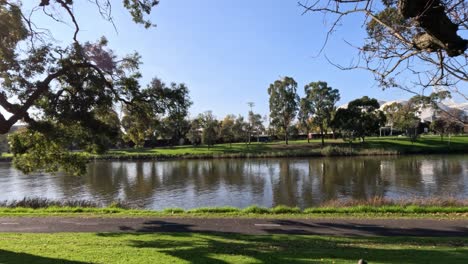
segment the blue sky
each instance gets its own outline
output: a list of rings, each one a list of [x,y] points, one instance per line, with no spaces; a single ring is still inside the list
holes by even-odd
[[[335,62],[346,65],[356,58],[356,50],[345,43],[345,40],[355,45],[361,45],[366,33],[358,16],[347,18],[344,23],[332,37],[321,56],[316,56],[324,42],[328,26],[321,15],[313,14],[302,15],[303,9],[293,0],[240,0],[236,1],[204,0],[195,1],[179,0],[162,0],[150,19],[157,24],[156,28],[146,29],[131,22],[131,18],[121,5],[121,1],[114,1],[113,14],[118,33],[111,24],[104,21],[88,1],[75,1],[77,5],[75,10],[81,29],[78,39],[95,41],[104,35],[108,38],[110,47],[121,55],[137,51],[142,55],[143,63],[141,70],[143,74],[142,84],[146,85],[152,78],[157,76],[168,83],[172,81],[186,83],[190,89],[191,97],[194,102],[191,110],[192,116],[211,109],[217,117],[221,118],[228,114],[246,114],[248,110],[247,102],[255,102],[255,111],[263,115],[268,114],[268,101],[267,86],[282,76],[292,76],[298,83],[298,91],[302,96],[304,84],[322,79],[341,91],[341,104],[365,95],[385,100],[407,98],[412,95],[397,89],[383,91],[377,86],[371,74],[365,71],[341,71],[326,61],[324,53]],[[66,44],[70,41],[73,29],[70,25],[58,26],[50,19],[38,16],[42,23],[54,23],[56,28],[52,31],[55,38]]]

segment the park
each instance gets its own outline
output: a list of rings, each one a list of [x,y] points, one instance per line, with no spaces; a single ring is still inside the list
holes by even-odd
[[[266,1],[138,1],[0,0],[0,263],[466,263],[468,256],[468,73],[467,6],[466,1],[393,1],[379,0],[292,2]]]

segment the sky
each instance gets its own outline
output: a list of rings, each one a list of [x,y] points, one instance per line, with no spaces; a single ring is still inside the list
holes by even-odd
[[[246,115],[249,109],[247,102],[255,102],[254,111],[263,115],[269,114],[267,89],[270,83],[284,76],[294,77],[298,84],[298,93],[302,97],[304,84],[315,81],[326,81],[331,87],[339,89],[341,96],[340,105],[365,95],[383,100],[405,99],[412,95],[398,89],[382,90],[376,83],[371,73],[362,70],[344,71],[338,69],[326,60],[325,55],[334,62],[346,65],[357,58],[355,49],[345,42],[358,46],[364,41],[365,33],[360,17],[348,17],[332,36],[321,55],[319,52],[323,46],[330,21],[318,14],[302,14],[303,10],[295,0],[222,0],[200,0],[196,1],[178,0],[161,0],[150,18],[158,27],[147,29],[131,22],[131,17],[122,6],[120,1],[113,1],[113,15],[117,32],[111,24],[102,19],[94,6],[87,1],[75,1],[75,13],[81,28],[78,38],[82,41],[94,41],[105,35],[109,42],[109,46],[121,56],[136,51],[142,56],[142,83],[145,87],[154,76],[168,82],[186,83],[190,90],[190,95],[194,103],[190,111],[192,116],[210,109],[219,119],[228,114],[239,114]],[[46,17],[37,15],[38,25],[50,25],[54,22],[53,37],[65,44],[70,43],[73,27],[69,25],[59,25]]]

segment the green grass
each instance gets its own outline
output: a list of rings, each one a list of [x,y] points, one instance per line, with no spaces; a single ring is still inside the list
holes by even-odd
[[[361,257],[372,263],[465,263],[468,258],[468,238],[364,237],[338,237],[291,235],[245,235],[223,234],[181,233],[130,234],[126,233],[97,233],[17,234],[5,233],[0,236],[0,263],[27,263],[31,264],[44,263],[182,263],[351,263],[355,264]]]
[[[435,153],[468,153],[468,136],[453,136],[449,145],[446,138],[443,142],[438,136],[423,136],[413,143],[408,138],[402,137],[373,137],[367,138],[365,143],[348,143],[344,142],[340,139],[334,140],[330,139],[326,141],[327,148],[321,150],[320,139],[313,140],[309,143],[305,140],[290,141],[290,145],[285,145],[284,142],[254,143],[249,145],[244,143],[226,144],[218,144],[209,148],[205,146],[183,146],[165,147],[149,149],[132,149],[112,150],[100,158],[141,158],[160,157],[164,158],[183,157],[187,158],[226,157],[262,157],[301,156],[329,156],[352,155],[382,155],[413,154],[420,153],[424,154]]]
[[[340,138],[335,140],[331,139],[326,140],[326,147],[322,149],[319,139],[311,140],[309,144],[306,140],[302,140],[290,141],[288,145],[281,141],[276,142],[262,143],[253,142],[252,144],[241,143],[227,144],[218,144],[208,148],[207,146],[182,146],[151,148],[130,149],[121,149],[111,150],[105,154],[101,155],[83,154],[91,159],[121,159],[126,160],[139,159],[210,158],[263,158],[286,157],[305,157],[378,155],[421,154],[435,154],[468,153],[468,135],[466,136],[453,136],[449,145],[447,139],[441,140],[439,136],[423,136],[419,138],[417,142],[411,142],[407,137],[372,137],[366,138],[366,142],[362,143],[357,142],[351,143],[344,142]],[[3,153],[0,157],[0,160],[11,160],[12,155]]]
[[[468,218],[468,207],[460,205],[439,206],[435,205],[385,205],[377,206],[367,205],[345,206],[328,206],[309,208],[304,210],[283,206],[279,206],[271,208],[267,208],[255,206],[250,206],[242,209],[233,207],[209,207],[186,210],[179,208],[167,208],[161,211],[137,209],[127,209],[115,207],[105,207],[101,208],[93,207],[84,207],[52,206],[41,208],[13,207],[0,207],[0,217],[23,217],[38,216],[42,217],[65,216],[90,217],[196,217],[209,218],[230,217],[253,218],[301,218],[324,217],[333,217],[386,218],[390,217],[397,218],[460,218],[464,219]]]

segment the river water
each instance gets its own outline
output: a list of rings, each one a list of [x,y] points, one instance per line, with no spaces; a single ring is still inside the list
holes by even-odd
[[[86,199],[104,204],[108,204],[118,199],[124,200],[135,206],[153,209],[160,209],[169,207],[192,208],[206,206],[227,206],[244,207],[254,204],[266,207],[281,205],[296,206],[304,208],[320,204],[330,199],[363,199],[378,196],[396,199],[430,197],[449,197],[468,198],[468,155],[417,155],[419,156],[376,157],[301,158],[195,160],[149,161],[98,161],[89,164],[87,174],[82,176],[39,174],[25,175],[14,169],[10,163],[0,163],[0,200],[21,199],[25,197],[43,197],[53,199]]]

